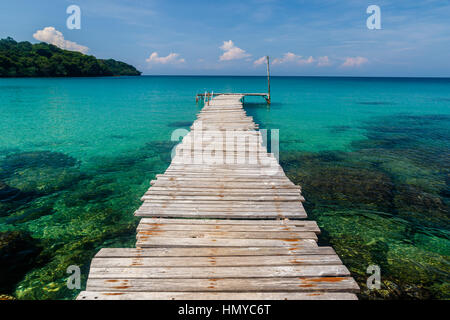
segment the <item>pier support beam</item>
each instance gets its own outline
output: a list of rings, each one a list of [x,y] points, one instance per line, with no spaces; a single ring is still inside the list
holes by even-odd
[[[270,66],[269,60],[269,56],[266,56],[267,62],[267,73],[268,89],[268,94],[266,100],[269,105],[271,104],[271,100],[270,87],[270,69],[269,64]]]

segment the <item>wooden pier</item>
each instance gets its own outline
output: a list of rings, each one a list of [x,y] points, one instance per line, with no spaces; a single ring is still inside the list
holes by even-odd
[[[266,93],[212,93],[206,92],[204,93],[200,93],[196,95],[196,102],[198,102],[206,98],[207,99],[211,99],[218,96],[223,96],[230,95],[232,96],[239,95],[243,97],[248,96],[259,96],[264,98],[269,105],[271,102],[270,96],[270,92]]]
[[[245,96],[258,96],[263,97],[266,101],[269,106],[271,102],[271,101],[270,70],[269,56],[266,56],[267,68],[267,93],[216,93],[210,92],[200,93],[196,95],[196,102],[198,102],[202,100],[202,98],[205,102],[208,101],[216,96],[224,96],[228,95],[235,96],[242,96],[242,100]]]
[[[214,97],[201,111],[190,132],[177,147],[171,164],[163,175],[158,175],[142,198],[143,204],[134,214],[142,218],[137,230],[136,248],[101,249],[92,261],[86,291],[81,292],[77,299],[147,299],[222,300],[245,299],[253,300],[268,299],[356,299],[359,287],[332,248],[317,246],[317,236],[320,231],[315,221],[301,220],[307,217],[302,204],[301,188],[295,185],[287,178],[275,157],[263,145],[262,136],[252,118],[246,115],[241,102],[244,94],[221,94]]]

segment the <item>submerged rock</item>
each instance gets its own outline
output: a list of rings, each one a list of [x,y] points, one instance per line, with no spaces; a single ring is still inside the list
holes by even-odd
[[[449,225],[448,221],[449,203],[443,195],[448,185],[446,170],[446,160],[435,156],[433,161],[427,161],[420,146],[415,151],[410,144],[420,145],[416,138],[404,139],[401,129],[397,127],[398,135],[388,136],[371,136],[351,152],[285,152],[281,154],[281,163],[291,181],[302,186],[302,192],[306,199],[305,207],[310,217],[317,221],[322,230],[320,241],[323,245],[332,245],[361,287],[361,298],[372,299],[389,299],[404,298],[411,299],[450,298],[449,286],[445,284],[448,278],[448,260],[450,243],[448,231]],[[367,277],[366,268],[372,264],[380,265],[382,275],[382,285],[380,290],[369,290],[366,286]],[[426,150],[427,154],[434,153],[444,153],[443,149],[436,146]]]
[[[352,129],[352,127],[347,125],[342,125],[338,126],[330,126],[328,127],[331,133],[336,134],[343,133],[348,131]]]
[[[5,221],[5,223],[17,225],[17,224],[22,223],[28,222],[48,215],[52,215],[55,211],[53,207],[54,201],[49,200],[45,201],[39,201],[39,200],[32,203],[28,206],[23,206],[18,210],[14,211],[13,213],[9,215]]]
[[[178,143],[179,142],[171,141],[151,141],[147,143],[146,143],[145,147],[140,150],[144,151],[147,155],[148,156],[155,157],[157,156],[162,161],[169,164],[171,160],[171,154],[173,147],[177,145]]]
[[[281,162],[289,177],[296,183],[303,186],[305,195],[308,201],[315,203],[321,202],[334,203],[339,202],[340,205],[352,207],[361,205],[362,204],[375,206],[381,208],[392,207],[394,196],[394,186],[392,181],[389,176],[378,170],[370,170],[363,167],[357,167],[347,159],[343,153],[324,152],[315,155],[294,153],[289,156],[283,156]]]
[[[0,232],[0,292],[8,294],[12,293],[15,285],[19,280],[23,278],[26,273],[37,266],[39,256],[42,250],[43,249],[39,246],[39,242],[26,233],[19,231],[9,231],[7,232]]]
[[[4,182],[0,181],[0,201],[4,202],[13,200],[13,199],[17,197],[17,196],[20,192],[20,190],[15,188],[12,188],[6,184]]]
[[[426,226],[435,224],[442,227],[442,222],[449,218],[449,208],[439,195],[428,193],[421,190],[415,186],[407,185],[402,185],[397,188],[397,193],[394,200],[397,211],[408,218],[413,218],[418,221],[421,225]]]
[[[58,152],[42,151],[36,151],[30,152],[16,153],[6,156],[1,165],[4,169],[12,171],[25,168],[46,167],[58,168],[75,166],[78,163],[76,159],[63,153]]]
[[[0,182],[0,202],[6,205],[11,208],[13,208],[17,206],[28,202],[34,199],[38,196],[36,192],[30,191],[24,191],[14,187],[12,187],[1,181]],[[9,210],[0,211],[0,216],[7,215]]]
[[[391,105],[395,104],[393,102],[379,101],[358,101],[357,104],[364,105],[374,106],[381,105]]]
[[[172,122],[168,124],[168,127],[179,128],[188,128],[192,126],[193,122],[194,121],[175,121],[177,122]]]

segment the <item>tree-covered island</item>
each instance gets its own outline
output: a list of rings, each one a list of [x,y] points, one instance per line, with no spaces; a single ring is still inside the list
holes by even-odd
[[[106,60],[98,59],[93,56],[83,54],[79,52],[64,50],[50,44],[44,43],[32,44],[27,41],[21,42],[17,42],[10,37],[0,40],[0,77],[83,77],[106,76],[138,76],[142,73],[129,64],[111,59]]]

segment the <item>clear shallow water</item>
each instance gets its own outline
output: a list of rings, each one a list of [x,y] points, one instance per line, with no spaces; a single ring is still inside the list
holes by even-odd
[[[263,92],[266,84],[264,77],[126,77],[87,79],[0,79],[0,254],[2,274],[15,275],[0,281],[0,292],[22,298],[72,298],[78,293],[65,288],[67,265],[82,265],[83,279],[87,276],[90,259],[100,247],[133,246],[137,220],[132,215],[154,174],[163,172],[170,162],[171,132],[177,128],[190,126],[201,106],[195,104],[195,94],[207,90],[230,92]],[[319,223],[323,231],[322,242],[333,246],[362,286],[364,298],[449,298],[449,221],[448,217],[450,128],[450,79],[276,78],[272,80],[272,104],[269,109],[260,98],[246,98],[246,110],[261,127],[280,130],[281,163],[290,178],[303,186],[308,214]],[[381,265],[383,286],[377,293],[365,289],[366,269],[369,264]]]

